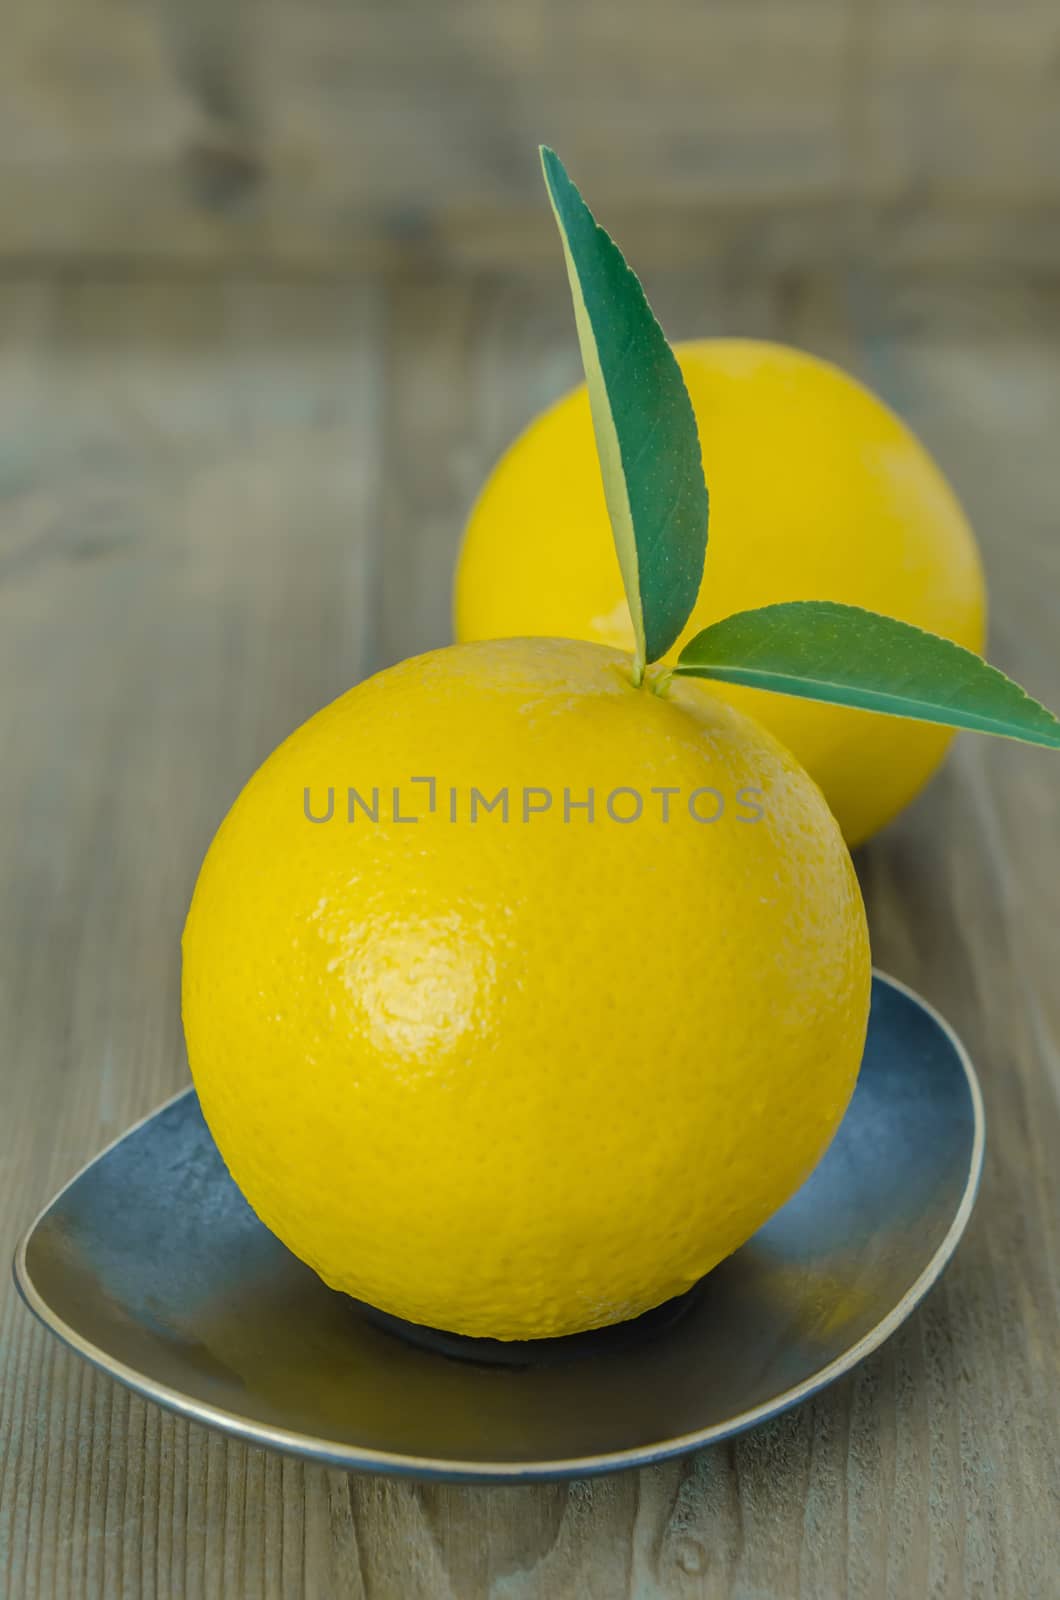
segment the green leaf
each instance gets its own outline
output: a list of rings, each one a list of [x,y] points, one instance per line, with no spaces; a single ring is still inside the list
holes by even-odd
[[[645,663],[660,659],[678,638],[691,612],[701,584],[707,539],[708,501],[694,412],[676,360],[634,274],[611,238],[596,222],[554,151],[540,148],[545,179],[563,244],[606,499],[636,639],[638,679]]]
[[[686,645],[675,667],[676,672],[1003,736],[1060,749],[1060,720],[1012,681],[972,652],[919,628],[861,608],[822,601],[799,601],[740,612],[704,629]]]

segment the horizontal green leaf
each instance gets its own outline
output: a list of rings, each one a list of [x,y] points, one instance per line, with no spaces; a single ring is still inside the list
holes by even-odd
[[[545,179],[563,244],[607,505],[634,628],[639,666],[661,658],[679,637],[695,603],[702,578],[707,538],[708,502],[695,415],[676,360],[636,278],[615,243],[597,223],[556,154],[542,146],[541,155]]]
[[[1060,721],[1014,682],[972,652],[919,628],[860,608],[822,601],[799,601],[737,613],[701,631],[685,647],[674,670],[681,675],[702,677],[1007,737],[1060,749]]]

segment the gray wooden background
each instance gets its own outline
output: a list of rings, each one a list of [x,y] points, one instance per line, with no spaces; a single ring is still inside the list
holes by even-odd
[[[991,657],[1057,705],[1060,466],[1060,12],[1035,0],[524,0],[523,4],[242,0],[2,0],[0,21],[0,1253],[86,1158],[187,1080],[178,1015],[178,935],[201,853],[238,786],[290,727],[368,670],[448,637],[448,583],[463,516],[483,473],[514,430],[577,376],[577,352],[560,259],[536,173],[535,141],[554,141],[635,260],[671,335],[732,331],[784,338],[837,358],[883,391],[933,447],[967,504],[982,540],[993,600]],[[1056,764],[1048,754],[966,736],[932,789],[858,859],[879,963],[925,992],[956,1023],[980,1065],[990,1122],[982,1200],[956,1262],[920,1312],[854,1375],[792,1414],[727,1445],[638,1475],[533,1489],[444,1488],[350,1476],[234,1445],[136,1400],[62,1349],[0,1288],[0,1595],[5,1600],[353,1600],[918,1600],[1044,1600],[1055,1593],[1060,890]]]
[[[868,244],[880,261],[970,261],[1054,267],[1060,239],[1060,12],[1052,0],[591,0],[37,0],[0,3],[0,263],[32,265],[47,260],[190,268],[232,264],[310,270],[401,260],[503,263],[552,250],[549,220],[540,207],[536,143],[553,143],[632,249],[665,248],[698,259],[732,239],[801,261]]]

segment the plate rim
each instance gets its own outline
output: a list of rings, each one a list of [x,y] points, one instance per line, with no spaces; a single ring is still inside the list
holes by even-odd
[[[654,1443],[579,1457],[529,1463],[473,1461],[401,1453],[346,1445],[264,1422],[253,1422],[209,1401],[198,1400],[142,1374],[83,1337],[52,1309],[35,1287],[26,1260],[29,1243],[44,1218],[87,1171],[132,1134],[195,1090],[191,1083],[137,1120],[101,1149],[58,1189],[22,1234],[11,1263],[16,1290],[34,1317],[74,1353],[130,1390],[172,1412],[247,1443],[337,1467],[394,1476],[473,1483],[552,1481],[593,1476],[662,1462],[731,1438],[778,1416],[809,1399],[854,1369],[895,1332],[935,1285],[959,1244],[974,1208],[983,1171],[985,1144],[985,1113],[981,1087],[968,1050],[950,1022],[913,987],[873,966],[872,977],[915,1002],[929,1015],[949,1041],[964,1072],[973,1114],[973,1136],[967,1177],[959,1205],[943,1239],[908,1291],[872,1329],[819,1371],[766,1402],[711,1426]]]

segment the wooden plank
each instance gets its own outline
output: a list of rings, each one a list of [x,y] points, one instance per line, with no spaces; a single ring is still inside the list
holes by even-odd
[[[369,286],[307,294],[235,283],[200,289],[30,286],[0,291],[0,684],[0,748],[3,752],[0,949],[3,1115],[0,1124],[0,1253],[4,1256],[47,1195],[102,1145],[186,1081],[178,1012],[179,932],[198,861],[235,790],[289,727],[361,675],[372,653],[371,568],[375,560],[380,372],[379,295]],[[0,1591],[5,1597],[287,1594],[302,1575],[305,1521],[328,1488],[321,1475],[297,1476],[298,1492],[285,1511],[292,1467],[236,1450],[129,1397],[62,1350],[26,1317],[5,1274],[0,1292]]]
[[[639,0],[525,0],[518,8],[479,0],[347,5],[328,0],[250,6],[245,0],[164,0],[152,7],[114,5],[113,0],[40,0],[32,7],[8,7],[0,56],[0,265],[48,261],[239,266],[316,272],[372,264],[538,260],[554,243],[537,170],[537,141],[553,142],[641,260],[671,261],[724,252],[750,228],[761,260],[824,266],[871,222],[877,248],[914,248],[919,260],[1056,264],[1060,234],[1060,170],[1054,158],[1060,124],[1051,68],[1060,44],[1060,18],[1048,0],[878,7],[869,0],[657,0],[650,14]]]
[[[467,506],[484,471],[511,434],[577,375],[577,355],[562,278],[546,277],[419,275],[381,286],[218,283],[7,285],[0,293],[0,1039],[5,1115],[0,1125],[0,1250],[82,1160],[184,1080],[176,996],[179,927],[199,856],[246,773],[291,726],[369,667],[448,637],[448,571]],[[132,1398],[58,1347],[0,1287],[0,1593],[15,1600],[200,1600],[200,1596],[394,1600],[613,1600],[614,1596],[792,1600],[984,1595],[1045,1600],[1051,1585],[1057,1192],[1057,993],[1056,784],[1048,755],[969,737],[926,796],[860,857],[878,960],[922,989],[953,1019],[979,1060],[991,1120],[987,1177],[973,1228],[943,1283],[890,1343],[837,1387],[773,1424],[687,1461],[591,1483],[491,1490],[351,1477],[232,1444]],[[699,269],[651,272],[648,291],[673,336],[727,330],[789,338],[850,364],[907,413],[946,465],[980,529],[995,598],[994,656],[1053,702],[1060,698],[1049,596],[1056,588],[1052,457],[1060,412],[1060,318],[1051,295],[1021,282],[756,271],[753,255]]]
[[[976,195],[984,202],[995,196],[1056,197],[1056,150],[1060,141],[1060,104],[1055,87],[1055,65],[1060,44],[1060,16],[1054,6],[1038,6],[1018,17],[1010,7],[984,0],[969,5],[923,4],[916,0],[901,0],[884,8],[863,8],[866,69],[862,112],[874,186],[885,190]]]
[[[899,828],[879,840],[868,862],[878,945],[893,969],[921,985],[959,1027],[980,1066],[990,1130],[981,1201],[960,1261],[942,1286],[948,1320],[945,1405],[951,1444],[956,1554],[965,1591],[1047,1593],[1053,1579],[1048,1534],[1054,1489],[1044,1465],[1055,1453],[1055,1303],[1060,1189],[1053,1157],[1060,1127],[1056,1054],[1060,1009],[1054,978],[1056,957],[1055,852],[1060,809],[1055,771],[1037,756],[995,741],[962,739],[943,778]],[[1055,704],[1060,684],[1048,595],[1057,578],[1049,438],[1060,417],[1060,331],[1055,303],[1012,286],[990,293],[907,292],[886,322],[901,335],[878,338],[873,366],[953,477],[973,516],[983,546],[993,604],[991,657]]]

